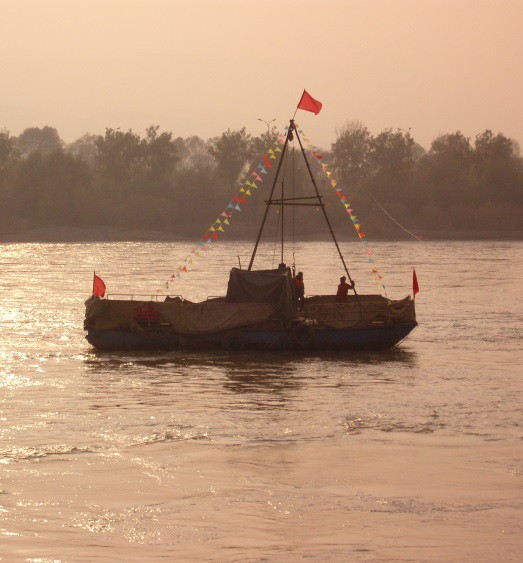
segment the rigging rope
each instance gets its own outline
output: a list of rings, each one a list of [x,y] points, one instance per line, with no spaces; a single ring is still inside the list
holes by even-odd
[[[296,273],[295,250],[295,208],[296,207],[292,206],[292,267],[293,277]],[[293,138],[292,152],[291,162],[292,178],[292,198],[295,199],[295,151],[294,140]]]
[[[395,218],[390,215],[376,199],[370,191],[367,191],[367,192],[382,211],[395,223],[402,229],[415,239],[420,242],[424,242],[423,241],[419,236],[415,235],[399,223]]]
[[[280,220],[281,222],[281,227],[283,231],[283,204],[281,208],[276,210],[277,218],[277,222],[275,235],[274,239],[273,252],[272,263],[271,268],[274,269],[274,264],[277,244],[279,236],[280,228]],[[283,164],[282,189],[281,199],[283,199],[283,186],[285,181],[287,169],[288,159],[286,154],[284,157],[285,160]],[[283,263],[283,257],[282,260]]]

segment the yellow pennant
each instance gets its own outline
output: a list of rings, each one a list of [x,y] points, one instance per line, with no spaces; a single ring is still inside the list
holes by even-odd
[[[212,225],[211,228],[210,227],[209,231],[215,231],[215,229]]]
[[[248,194],[249,196],[252,195],[250,191],[251,190],[248,190],[245,192],[247,196]]]
[[[278,145],[275,149],[275,152],[281,152],[281,149]]]
[[[269,149],[268,153],[270,154],[274,154],[274,151],[271,149]]]
[[[244,193],[245,191],[246,190],[242,187],[240,190],[240,192]]]
[[[222,226],[219,226],[217,230],[220,231],[224,232],[224,228],[223,230]]]
[[[218,218],[215,222],[215,224],[220,224],[221,222],[222,221]]]
[[[229,223],[228,219],[225,219],[223,223],[229,225]]]

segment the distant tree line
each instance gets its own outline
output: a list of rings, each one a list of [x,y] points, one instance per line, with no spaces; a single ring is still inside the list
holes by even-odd
[[[207,141],[197,137],[180,138],[151,125],[142,136],[130,130],[107,129],[104,135],[85,135],[72,143],[65,144],[54,127],[28,128],[17,137],[0,129],[0,236],[23,234],[42,228],[75,227],[90,229],[109,227],[130,232],[161,231],[182,238],[199,237],[237,191],[244,176],[261,158],[277,137],[275,128],[259,136],[248,135],[245,128],[225,132]],[[409,131],[386,129],[374,136],[362,123],[350,122],[337,131],[336,140],[323,153],[339,183],[351,197],[351,202],[368,234],[383,237],[402,237],[406,234],[382,212],[376,201],[401,224],[416,234],[449,237],[469,234],[499,236],[507,233],[519,237],[523,235],[523,161],[516,143],[502,134],[487,130],[470,139],[458,132],[438,136],[427,151],[415,142]],[[311,191],[303,160],[296,150],[291,152],[281,172],[287,194],[302,195]],[[230,233],[232,237],[253,234],[263,211],[268,189],[249,200],[249,209]],[[293,219],[296,235],[325,235],[317,208],[296,208]],[[316,164],[314,168],[336,231],[353,234],[338,202]],[[271,219],[273,231],[278,221]],[[293,213],[286,208],[287,220]]]

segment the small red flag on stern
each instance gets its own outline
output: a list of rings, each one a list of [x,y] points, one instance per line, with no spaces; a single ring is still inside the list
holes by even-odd
[[[414,298],[418,292],[419,294],[419,287],[416,273],[414,267],[413,270],[413,292]]]
[[[105,294],[106,288],[106,286],[102,279],[94,273],[93,274],[93,295],[96,296],[103,298]]]
[[[316,115],[318,115],[322,108],[322,103],[316,100],[304,89],[302,96],[298,105],[296,109],[300,109],[312,112]]]

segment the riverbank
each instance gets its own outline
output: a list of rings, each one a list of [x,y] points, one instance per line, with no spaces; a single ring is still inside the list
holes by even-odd
[[[194,228],[189,228],[185,231],[173,232],[159,230],[131,229],[124,229],[107,226],[95,228],[52,227],[33,229],[21,232],[0,232],[0,243],[71,242],[113,242],[136,241],[186,241],[191,242],[198,238],[189,236]],[[447,230],[420,230],[415,232],[423,240],[464,240],[516,241],[523,240],[523,228],[519,230],[479,230],[475,231]],[[255,240],[256,233],[235,231],[235,233],[220,235],[228,240]],[[415,240],[407,234],[398,234],[390,236],[369,236],[368,238],[375,241],[398,241]],[[330,240],[329,233],[314,233],[306,235],[299,235],[296,240],[305,241],[315,241]],[[337,236],[340,241],[348,242],[356,240],[354,231],[348,229],[343,232],[338,228]]]

